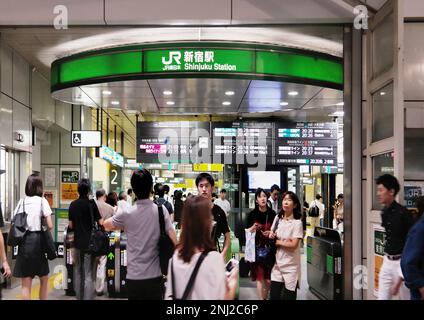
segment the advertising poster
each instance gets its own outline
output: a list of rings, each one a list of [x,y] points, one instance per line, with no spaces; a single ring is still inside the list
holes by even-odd
[[[374,295],[378,297],[379,279],[379,273],[381,269],[383,261],[384,254],[385,238],[385,230],[379,225],[375,224],[373,225],[374,245]]]
[[[78,182],[79,178],[79,169],[62,169],[61,172],[61,203],[64,204],[69,204],[74,200],[78,199],[79,195],[77,191]]]
[[[46,167],[44,171],[45,176],[44,179],[44,183],[45,187],[55,187],[56,185],[56,169],[51,167]]]
[[[69,214],[67,209],[56,209],[55,212],[56,226],[55,231],[56,229],[55,241],[59,243],[64,243],[64,232],[69,223]]]
[[[48,201],[50,208],[56,208],[57,206],[57,194],[55,190],[45,190],[44,193],[44,198]]]

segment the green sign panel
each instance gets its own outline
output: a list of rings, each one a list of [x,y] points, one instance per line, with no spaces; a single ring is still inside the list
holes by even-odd
[[[380,230],[374,230],[374,246],[375,254],[381,255],[382,256],[384,255],[385,243],[385,232]]]
[[[209,43],[177,43],[162,45],[149,45],[125,46],[88,52],[79,54],[54,61],[51,70],[51,87],[53,91],[89,84],[106,82],[155,78],[190,77],[197,73],[202,76],[215,77],[227,77],[245,79],[261,79],[302,83],[339,89],[343,89],[343,59],[320,53],[315,53],[304,50],[273,46],[253,44]]]
[[[254,51],[242,50],[208,49],[194,49],[174,50],[155,50],[145,51],[144,58],[144,72],[150,73],[157,72],[221,72],[244,73],[250,73],[254,72]]]

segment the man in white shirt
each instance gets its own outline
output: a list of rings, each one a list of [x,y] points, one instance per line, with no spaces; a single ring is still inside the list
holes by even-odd
[[[274,184],[275,185],[271,186],[271,194],[269,200],[271,207],[274,211],[274,212],[278,214],[280,209],[278,203],[278,198],[281,191],[281,190],[278,185]]]
[[[118,207],[120,210],[120,212],[124,212],[128,210],[130,207],[129,203],[127,201],[127,195],[125,191],[121,191],[119,194],[118,202],[117,203]]]
[[[312,236],[314,233],[315,227],[318,226],[323,226],[323,222],[321,225],[319,221],[324,221],[325,206],[322,202],[323,200],[322,198],[318,193],[315,200],[311,202],[311,203],[309,211],[310,214],[313,207],[317,207],[319,210],[319,215],[315,217],[316,216],[312,216],[309,214],[309,220],[312,230]]]
[[[226,190],[224,189],[223,188],[220,192],[220,197],[214,201],[214,204],[219,206],[225,213],[228,218],[231,208],[230,202],[226,199],[225,200],[226,194]]]
[[[103,189],[98,189],[96,192],[96,204],[99,210],[99,212],[103,220],[106,220],[114,215],[114,208],[106,202],[106,191]],[[101,256],[97,265],[96,278],[95,288],[97,296],[101,296],[104,294],[104,290],[106,274],[106,268],[107,256]]]

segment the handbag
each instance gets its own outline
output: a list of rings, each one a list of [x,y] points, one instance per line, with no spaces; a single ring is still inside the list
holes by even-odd
[[[269,243],[263,247],[257,247],[256,250],[256,262],[262,263],[271,266],[273,266],[275,262],[276,249],[275,240],[273,241],[269,240]],[[279,222],[279,218],[278,217],[275,225],[272,231],[275,233],[278,227]],[[268,219],[268,215],[267,215],[265,224],[266,224]]]
[[[44,252],[46,255],[48,260],[53,260],[57,258],[57,254],[55,244],[53,240],[52,235],[47,225],[46,218],[44,217],[43,210],[43,200],[41,200],[41,209],[40,226],[41,230],[42,242]]]
[[[174,242],[169,237],[165,230],[165,224],[163,211],[163,207],[160,205],[158,205],[159,221],[160,227],[159,250],[159,257],[161,270],[162,274],[166,276],[168,271],[168,267],[169,261],[172,258],[175,248]]]
[[[7,245],[14,247],[22,244],[27,231],[27,214],[25,211],[25,199],[22,200],[23,212],[19,212],[19,208],[20,206],[18,203],[18,209],[12,220],[7,241]]]
[[[92,225],[92,229],[89,242],[88,252],[95,257],[108,255],[109,247],[109,234],[101,228],[98,224],[94,219],[93,209],[92,206],[96,204],[92,200],[89,203],[89,208],[91,217]]]

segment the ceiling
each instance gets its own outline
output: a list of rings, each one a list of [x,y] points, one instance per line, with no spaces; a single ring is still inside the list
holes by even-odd
[[[136,80],[89,85],[55,92],[55,97],[63,101],[95,107],[102,107],[107,116],[124,132],[128,143],[135,145],[136,127],[136,114],[140,114],[145,119],[161,120],[167,117],[190,116],[226,116],[230,118],[261,118],[276,117],[294,121],[328,121],[333,119],[330,114],[343,111],[343,92],[336,90],[314,86],[282,82],[251,80],[217,79],[155,79],[153,80]],[[332,26],[292,25],[275,27],[184,27],[146,28],[134,27],[130,28],[114,27],[74,27],[64,30],[56,30],[50,27],[14,28],[0,28],[1,38],[18,52],[46,78],[50,80],[50,65],[56,59],[85,51],[121,45],[176,41],[233,41],[279,45],[325,53],[339,57],[343,57],[343,30],[341,26]],[[227,96],[226,91],[233,91],[235,95]],[[163,91],[172,91],[171,95],[165,95]],[[288,92],[297,92],[297,95],[290,96]],[[120,105],[113,105],[111,101],[118,101]],[[224,101],[231,103],[223,106]],[[103,92],[110,91],[109,95]]]
[[[241,115],[249,113],[275,113],[288,118],[293,117],[301,111],[309,113],[314,117],[327,118],[330,113],[343,110],[343,93],[338,90],[308,85],[270,81],[223,79],[199,79],[162,79],[123,81],[89,85],[56,91],[53,97],[65,102],[103,108],[123,110],[128,114],[138,114],[191,115],[203,114],[216,115]],[[312,110],[320,110],[316,113]]]

